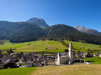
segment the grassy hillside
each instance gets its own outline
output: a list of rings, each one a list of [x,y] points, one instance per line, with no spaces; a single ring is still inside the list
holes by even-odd
[[[88,49],[93,51],[94,52],[99,52],[101,50],[101,46],[99,45],[86,43],[77,42],[65,40],[66,43],[70,43],[70,42],[73,44],[73,48],[76,50],[83,51],[87,51]]]
[[[15,43],[5,42],[5,44],[4,45],[0,45],[0,48],[1,50],[6,49],[14,48],[18,49],[14,51],[16,52],[33,52],[33,51],[37,52],[41,51],[52,52],[65,52],[63,51],[67,48],[60,43],[61,42],[55,41],[51,41],[47,40],[43,41],[39,40],[40,41],[35,41],[20,43]],[[86,43],[76,42],[72,41],[64,40],[67,44],[68,43],[72,42],[73,43],[73,47],[75,51],[79,51],[77,50],[82,51],[86,51],[87,53],[87,50],[92,50],[93,52],[97,52],[98,53],[101,49],[101,45],[90,44]],[[57,50],[47,50],[45,49],[49,47],[53,47],[52,48],[54,47],[59,49]]]
[[[91,64],[101,64],[101,58],[95,57],[91,57],[93,58],[87,58],[83,60],[93,63]]]
[[[26,51],[24,52],[28,51],[32,52],[33,51],[41,51],[54,52],[63,52],[65,48],[66,49],[67,48],[60,43],[61,42],[55,41],[33,41],[33,43],[32,41],[30,45],[28,45],[21,47],[17,48],[16,52],[17,51]],[[57,50],[46,50],[47,47],[54,47],[59,49]]]
[[[0,71],[0,75],[32,75],[30,74],[34,72],[36,68],[34,67],[30,68],[18,68],[6,69],[1,69]]]
[[[30,42],[18,43],[13,43],[7,42],[3,45],[0,45],[0,48],[3,49],[8,49],[13,48],[11,49],[15,48],[18,49],[14,51],[17,52],[35,52],[40,51],[53,52],[64,52],[64,48],[65,49],[67,48],[60,43],[61,42],[55,41],[51,41],[47,40],[45,41],[34,41]],[[59,49],[57,50],[46,50],[47,47],[54,47]]]
[[[7,43],[6,41],[4,45],[0,45],[0,49],[8,49],[13,48],[11,49],[15,48],[19,48],[27,45],[31,42],[18,43],[11,43],[8,41]]]
[[[101,65],[69,65],[65,66],[58,66],[46,67],[38,68],[35,72],[34,71],[32,75],[100,75],[101,73]]]

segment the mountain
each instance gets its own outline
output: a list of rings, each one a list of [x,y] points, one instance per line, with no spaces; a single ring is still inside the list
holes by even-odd
[[[45,29],[45,32],[47,32],[46,35],[47,33],[47,38],[52,39],[60,38],[61,39],[71,39],[72,36],[70,35],[74,35],[78,32],[80,31],[78,31],[72,27],[62,24],[56,24],[58,25],[54,25],[49,27]]]
[[[23,22],[14,22],[0,21],[0,38],[1,40],[4,39],[10,40],[12,42],[22,42],[36,40],[40,38],[43,38],[45,36],[45,32],[37,25],[33,23],[34,24]]]
[[[86,42],[96,44],[100,44],[101,42],[101,36],[93,35],[85,33],[80,32],[74,28],[63,24],[57,24],[59,25],[54,25],[46,28],[44,29],[45,33],[46,31],[47,39],[52,40],[68,40],[75,41]]]
[[[76,26],[76,29],[80,31],[80,32],[84,32],[85,33],[97,35],[101,35],[101,32],[98,32],[97,30],[86,28],[83,26],[78,26],[80,25]]]
[[[43,20],[45,19],[40,18],[31,18],[25,22],[34,23],[36,23],[38,26],[43,27],[48,27],[48,23],[47,25],[45,21]]]
[[[70,26],[62,24],[52,25],[54,26],[45,27],[43,28],[34,23],[26,22],[14,22],[0,21],[0,40],[9,40],[11,42],[16,42],[14,43],[23,42],[29,41],[42,40],[46,39],[51,40],[66,40],[77,41],[90,43],[97,44],[101,44],[101,36],[89,34],[81,32],[74,28]],[[83,26],[82,28],[84,28]]]

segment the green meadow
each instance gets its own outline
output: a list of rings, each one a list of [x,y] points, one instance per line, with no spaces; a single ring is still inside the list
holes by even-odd
[[[36,67],[31,67],[29,68],[17,68],[5,69],[1,69],[0,71],[0,75],[31,75],[36,69]]]
[[[13,51],[16,52],[43,52],[41,51],[50,52],[65,52],[63,51],[67,48],[64,46],[63,46],[61,42],[55,41],[48,41],[50,40],[42,41],[40,40],[38,41],[27,42],[21,43],[15,43],[5,42],[5,44],[4,45],[0,45],[0,49],[2,50],[4,49],[8,49],[12,48],[11,49],[15,48],[17,49]],[[57,48],[59,48],[54,50],[55,49],[45,49],[49,47],[50,47],[55,48],[53,47]]]
[[[91,57],[93,58],[87,58],[83,60],[93,63],[91,64],[101,64],[101,58],[97,57]]]
[[[0,49],[3,51],[7,50],[5,49],[10,49],[11,47],[11,49],[15,48],[17,49],[13,51],[16,52],[43,52],[41,51],[50,52],[64,52],[65,48],[66,49],[68,48],[64,46],[63,45],[61,42],[55,41],[46,40],[44,41],[40,40],[38,41],[25,42],[21,43],[10,43],[9,41],[5,42],[5,44],[4,45],[0,45]],[[78,51],[83,51],[87,52],[87,50],[91,50],[95,53],[97,53],[101,50],[101,46],[100,45],[85,43],[71,41],[65,40],[64,41],[69,44],[71,42],[73,45],[74,50],[76,51],[80,50]],[[59,48],[54,50],[55,49],[45,49],[49,47],[50,47],[55,48],[53,47],[57,48]]]
[[[86,43],[76,42],[72,41],[64,40],[66,43],[70,43],[70,41],[73,45],[74,50],[76,51],[80,50],[78,51],[83,51],[87,52],[87,50],[91,50],[95,53],[99,53],[97,52],[101,51],[101,45],[92,44]]]
[[[8,41],[6,42],[2,45],[0,45],[0,49],[4,50],[2,49],[8,49],[13,48],[11,49],[15,48],[19,48],[27,45],[29,45],[27,44],[31,42],[18,43],[11,43]]]

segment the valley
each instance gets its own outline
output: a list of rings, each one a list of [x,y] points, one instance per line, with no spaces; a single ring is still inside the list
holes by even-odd
[[[101,75],[101,9],[101,1],[99,0],[0,0],[0,75]]]
[[[3,74],[8,75],[14,75],[15,73],[15,72],[11,72],[13,71],[17,71],[16,72],[17,75],[48,75],[46,74],[50,75],[54,75],[55,72],[58,75],[62,74],[63,75],[77,75],[75,74],[82,75],[80,74],[85,75],[86,75],[86,73],[90,75],[91,69],[92,70],[96,68],[98,70],[93,71],[93,74],[91,74],[92,75],[96,75],[100,74],[100,69],[101,69],[98,64],[101,64],[101,59],[96,56],[97,57],[85,58],[84,61],[87,61],[88,63],[88,61],[92,63],[91,65],[84,64],[80,64],[66,65],[56,66],[52,66],[36,67],[30,67],[32,68],[27,67],[26,69],[26,67],[22,68],[24,67],[17,68],[13,69],[15,68],[7,69],[1,69],[0,72],[1,75]],[[44,41],[42,40],[34,41],[19,43],[12,43],[7,40],[4,40],[4,44],[2,44],[0,45],[0,49],[3,54],[7,54],[7,50],[11,49],[16,53],[25,52],[23,53],[34,52],[52,52],[56,53],[61,52],[65,52],[66,49],[68,49],[68,47],[62,44],[62,42],[50,40],[44,40]],[[100,45],[85,43],[72,41],[66,40],[63,41],[68,44],[69,43],[71,42],[73,45],[73,51],[78,52],[78,51],[83,52],[88,52],[88,50],[90,50],[94,53],[99,53],[101,48],[101,46]],[[79,73],[79,74],[77,73],[78,71]],[[27,69],[27,73],[26,71]],[[95,64],[97,65],[94,65]]]

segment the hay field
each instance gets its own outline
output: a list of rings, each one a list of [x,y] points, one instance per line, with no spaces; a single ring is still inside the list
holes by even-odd
[[[38,69],[31,74],[32,75],[101,75],[101,65],[69,65],[65,66],[56,66],[46,67],[42,67],[36,68]]]

